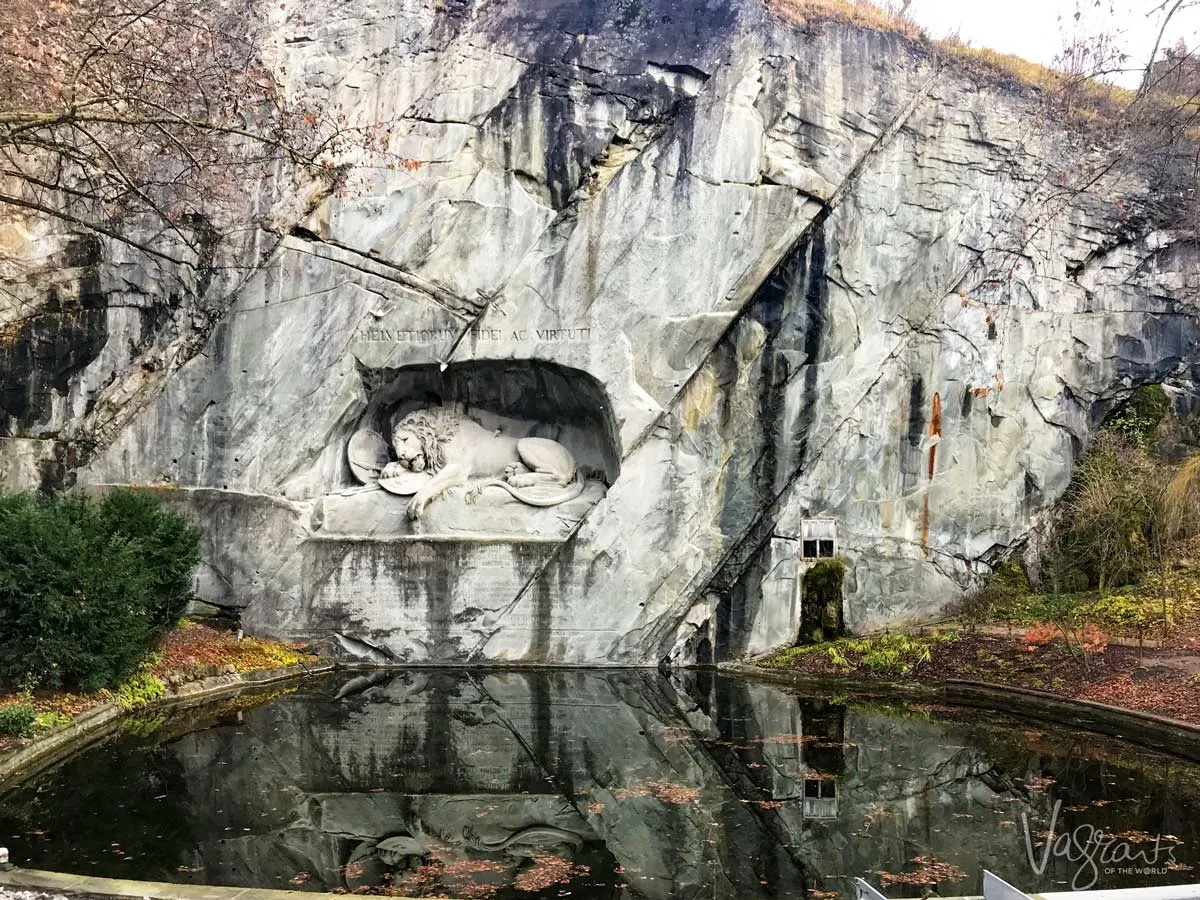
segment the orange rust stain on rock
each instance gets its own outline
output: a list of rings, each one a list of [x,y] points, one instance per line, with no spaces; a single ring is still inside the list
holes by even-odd
[[[930,437],[940,438],[942,434],[942,409],[940,393],[935,392],[933,396],[929,432]],[[923,549],[927,549],[928,543],[929,517],[929,498],[927,493],[923,501],[923,505],[921,525],[921,545]],[[928,478],[932,481],[936,468],[936,458],[938,444],[935,442],[930,445],[928,453]]]
[[[935,392],[932,403],[932,408],[929,432],[930,436],[940,438],[942,434],[942,412],[940,394]],[[928,478],[932,479],[935,471],[937,444],[933,443],[929,448],[928,469]]]

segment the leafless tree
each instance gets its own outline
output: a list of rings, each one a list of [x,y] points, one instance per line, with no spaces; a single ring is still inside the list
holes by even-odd
[[[256,0],[9,0],[0,33],[6,51],[0,57],[0,211],[49,216],[76,230],[104,235],[145,256],[178,266],[201,266],[216,240],[252,223],[259,187],[286,170],[329,181],[337,176],[331,160],[349,131],[323,111],[291,107],[264,57],[262,10]]]

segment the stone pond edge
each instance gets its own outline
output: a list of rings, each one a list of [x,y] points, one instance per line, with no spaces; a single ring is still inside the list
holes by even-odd
[[[24,746],[0,757],[0,792],[59,762],[109,733],[128,715],[189,706],[274,683],[333,671],[339,666],[331,660],[318,659],[284,667],[215,676],[182,685],[163,697],[132,709],[125,709],[115,702],[109,702],[81,713],[65,724]]]
[[[78,894],[99,895],[116,898],[147,898],[151,900],[335,900],[343,900],[347,895],[341,894],[286,890],[140,881],[69,874],[42,870],[15,868],[7,871],[0,870],[0,895],[4,888],[47,892],[69,896]],[[410,900],[410,898],[394,897],[388,900]]]
[[[719,672],[795,687],[830,690],[846,696],[938,700],[958,706],[999,710],[1054,724],[1084,728],[1153,749],[1200,762],[1200,726],[1167,717],[1029,689],[962,680],[921,683],[826,677],[735,662],[717,665]],[[344,668],[400,669],[405,667],[341,666],[330,660],[321,659],[286,667],[213,677],[182,686],[176,692],[131,711],[111,702],[81,714],[69,723],[0,760],[0,791],[34,775],[105,735],[129,713],[189,706],[256,687]],[[0,888],[38,890],[71,895],[83,894],[154,900],[331,900],[343,894],[113,879],[15,867],[0,871]]]
[[[742,663],[723,663],[718,666],[719,671],[775,683],[810,689],[821,689],[843,695],[862,697],[891,697],[915,700],[937,701],[956,706],[996,710],[1043,722],[1094,731],[1154,750],[1200,762],[1200,725],[1151,713],[1019,687],[957,679],[927,682],[897,682],[837,677],[833,678]]]

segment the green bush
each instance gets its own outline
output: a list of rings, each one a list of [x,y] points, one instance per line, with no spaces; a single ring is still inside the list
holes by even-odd
[[[19,701],[0,706],[0,735],[23,737],[32,737],[35,733],[37,718],[37,714],[33,706],[28,701]]]
[[[816,563],[804,573],[802,580],[802,618],[800,640],[820,643],[838,637],[843,631],[843,583],[847,571],[845,563],[839,558],[825,558]]]
[[[143,659],[181,614],[191,594],[191,573],[199,559],[197,532],[184,518],[163,508],[156,499],[142,492],[120,489],[96,501],[69,493],[45,497],[28,494],[0,494],[0,683],[92,690],[116,685],[135,672]]]
[[[1136,446],[1143,449],[1149,446],[1159,425],[1170,410],[1170,401],[1161,385],[1151,384],[1137,389],[1124,401],[1111,411],[1103,423],[1103,428],[1120,434]]]
[[[1025,572],[1017,560],[1008,560],[988,575],[980,589],[960,602],[954,610],[956,616],[972,626],[997,618],[1010,621],[1030,593],[1030,586]]]
[[[1161,493],[1163,471],[1138,445],[1119,432],[1101,430],[1092,448],[1081,461],[1061,504],[1064,520],[1046,567],[1056,593],[1096,587],[1103,594],[1112,587],[1130,583],[1152,564],[1152,551],[1148,539],[1156,519],[1156,500]]]

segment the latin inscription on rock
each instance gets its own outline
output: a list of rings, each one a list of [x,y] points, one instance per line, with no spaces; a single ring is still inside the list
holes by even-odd
[[[466,339],[484,342],[497,341],[557,343],[589,340],[592,336],[592,327],[552,328],[515,328],[480,327],[469,330]],[[399,343],[430,344],[457,340],[461,330],[453,328],[409,329],[399,328],[369,327],[360,329],[355,336],[356,341],[368,343]]]

